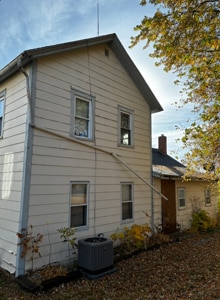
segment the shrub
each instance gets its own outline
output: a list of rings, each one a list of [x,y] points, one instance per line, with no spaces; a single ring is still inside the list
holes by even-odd
[[[192,213],[192,217],[191,230],[194,232],[205,232],[213,230],[216,226],[217,224],[216,220],[210,217],[208,212],[207,212],[204,210],[199,210]]]
[[[151,230],[148,224],[142,225],[137,225],[135,224],[130,227],[131,228],[125,227],[123,231],[116,230],[118,231],[110,236],[113,241],[118,241],[119,243],[119,252],[122,254],[129,254],[141,249],[146,249],[147,246],[147,242],[149,238],[149,234],[151,233]]]
[[[60,238],[63,239],[63,242],[68,242],[69,258],[70,256],[70,250],[69,246],[71,246],[74,251],[73,254],[76,254],[76,250],[78,246],[76,242],[76,239],[75,234],[76,228],[72,227],[65,227],[57,230],[60,234]]]
[[[40,257],[41,257],[40,248],[40,243],[42,242],[43,236],[42,234],[38,233],[35,235],[33,235],[33,226],[31,225],[30,224],[29,229],[23,228],[22,227],[21,232],[17,232],[16,234],[20,240],[18,244],[18,245],[22,246],[22,250],[21,255],[22,258],[27,257],[28,254],[30,254],[30,259],[32,263],[32,268],[33,270],[33,265],[34,259],[36,255]]]

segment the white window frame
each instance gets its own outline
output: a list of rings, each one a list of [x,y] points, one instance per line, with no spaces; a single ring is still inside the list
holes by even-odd
[[[134,147],[134,111],[130,109],[122,107],[123,106],[118,106],[118,146],[123,147]],[[121,120],[121,115],[122,113],[127,114],[129,117],[129,121],[130,139],[130,144],[122,143],[122,136],[121,131],[122,133]]]
[[[185,209],[186,207],[186,191],[185,187],[179,187],[181,188],[177,188],[177,195],[178,203],[178,207],[181,211],[181,209]],[[184,194],[182,197],[180,194],[180,192],[183,192]],[[181,200],[182,202],[184,199],[184,205],[181,204]]]
[[[95,97],[93,96],[77,90],[76,89],[72,89],[71,92],[72,96],[71,97],[71,131],[70,135],[76,138],[78,138],[86,140],[93,140],[94,138],[94,109]],[[88,130],[87,137],[84,132],[77,134],[76,135],[75,120],[77,116],[76,115],[76,105],[77,99],[84,101],[89,103],[89,115],[88,119],[86,119],[88,122]]]
[[[205,206],[211,206],[211,193],[210,189],[205,189],[204,193],[205,199]]]
[[[134,216],[134,186],[133,182],[121,182],[121,223],[126,223],[133,222]],[[123,201],[123,185],[131,186],[131,199],[126,200],[128,201]],[[132,214],[131,218],[123,218],[123,204],[130,204],[131,206],[131,214]]]
[[[90,183],[87,181],[71,181],[70,184],[70,219],[69,221],[70,227],[76,227],[74,228],[84,229],[88,228],[88,211],[89,213],[88,207],[89,199]],[[82,204],[77,204],[73,205],[71,202],[72,196],[72,186],[75,185],[86,185],[86,203]],[[84,218],[84,222],[82,222],[83,224],[78,226],[74,224],[74,222],[72,219],[72,209],[74,209],[74,207],[81,207],[85,208],[85,212],[86,216]]]
[[[2,110],[2,114],[0,110],[0,138],[4,137],[3,136],[4,121],[5,111],[5,91],[2,92],[0,92],[0,103],[1,103],[0,105],[3,105]]]

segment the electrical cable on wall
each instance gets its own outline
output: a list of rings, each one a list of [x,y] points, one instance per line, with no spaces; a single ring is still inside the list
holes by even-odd
[[[94,220],[94,234],[96,237],[96,185],[97,167],[97,150],[98,149],[94,148],[95,160],[95,164],[94,181],[94,212],[93,216]],[[88,66],[89,88],[90,97],[92,98],[92,91],[91,76],[90,61],[89,46],[87,42],[87,50]],[[94,145],[96,148],[96,142],[95,131],[96,133],[95,126],[95,121],[94,123]],[[95,103],[94,106],[95,108]]]

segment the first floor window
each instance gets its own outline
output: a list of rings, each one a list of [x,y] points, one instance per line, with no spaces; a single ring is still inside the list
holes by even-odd
[[[122,183],[121,185],[121,189],[122,207],[122,221],[126,220],[130,220],[133,219],[133,184],[131,183]]]
[[[209,189],[206,189],[205,192],[205,205],[208,205],[206,206],[211,205],[211,194]]]
[[[71,197],[70,201],[71,203],[71,207],[70,226],[73,227],[78,227],[85,226],[87,225],[88,209],[88,191],[89,183],[87,182],[73,182],[75,183],[71,183]]]
[[[181,208],[185,208],[186,204],[185,193],[185,188],[178,188],[178,202],[180,210]]]
[[[128,146],[133,146],[133,112],[130,110],[120,107],[119,108],[119,145]]]
[[[76,90],[72,90],[72,111],[71,118],[72,130],[72,134],[76,137],[78,137],[88,139],[92,139],[93,137],[93,122],[94,114],[93,109],[94,97],[78,91]]]
[[[3,92],[0,92],[0,138],[3,134],[3,126],[4,114],[4,110],[5,96]]]

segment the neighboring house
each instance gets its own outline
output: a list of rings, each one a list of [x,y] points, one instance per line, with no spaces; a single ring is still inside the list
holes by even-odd
[[[187,229],[191,226],[192,213],[194,210],[201,209],[206,210],[212,217],[216,217],[217,209],[217,196],[213,195],[207,182],[203,178],[202,173],[199,173],[186,181],[183,181],[182,177],[186,172],[186,167],[182,164],[168,155],[167,154],[167,138],[162,134],[158,139],[158,149],[152,149],[153,177],[153,184],[162,194],[168,198],[168,201],[160,197],[154,191],[154,221],[157,225],[161,224],[163,232],[167,233],[171,233],[181,229]]]
[[[152,179],[151,126],[151,114],[162,110],[162,108],[123,47],[115,34],[24,51],[0,71],[0,209],[0,266],[19,276],[31,267],[30,255],[21,258],[22,247],[16,233],[33,225],[33,235],[40,233],[44,235],[40,248],[41,257],[34,260],[34,266],[39,267],[55,262],[64,262],[68,260],[68,246],[61,240],[57,229],[73,226],[77,227],[76,235],[78,239],[103,233],[107,237],[118,229],[135,223],[140,224],[146,223],[145,211],[151,214],[152,206],[152,187],[148,184]]]

